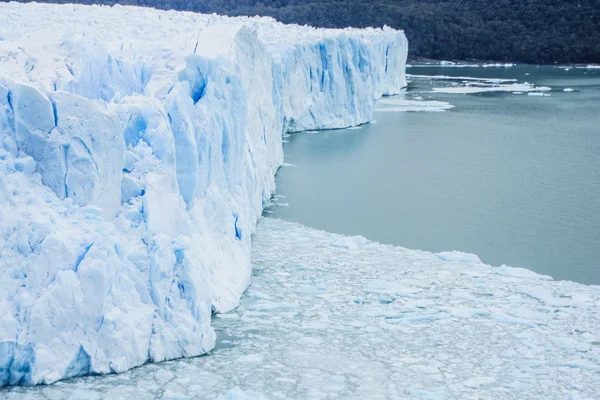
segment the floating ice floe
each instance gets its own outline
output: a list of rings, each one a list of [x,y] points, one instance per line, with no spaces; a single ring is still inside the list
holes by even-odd
[[[425,67],[458,68],[502,68],[500,67],[507,68],[517,65],[513,63],[493,63],[481,64],[463,63],[459,63],[448,61],[442,61],[438,62],[433,62],[417,64],[410,65],[416,67]]]
[[[563,91],[566,92],[573,92],[576,91],[572,88],[564,88]]]
[[[435,80],[463,81],[469,81],[487,83],[494,84],[498,84],[508,82],[515,82],[518,80],[514,79],[488,78],[484,78],[461,76],[437,75],[424,75],[406,74],[407,78],[415,78]]]
[[[541,92],[528,92],[527,95],[529,96],[546,97],[550,97],[551,95],[552,94]]]
[[[513,67],[516,65],[513,63],[489,63],[491,64],[486,64],[480,65],[485,68],[495,67],[499,67],[508,68]]]
[[[425,101],[420,96],[418,101],[415,97],[411,100],[404,97],[397,96],[399,97],[389,97],[381,99],[376,102],[375,112],[442,112],[454,108],[454,106],[447,102],[437,101]]]
[[[501,84],[497,85],[489,84],[473,84],[451,87],[437,87],[432,89],[433,91],[438,93],[459,94],[473,94],[489,92],[526,92],[535,90],[533,85],[526,83],[514,83],[512,84]]]
[[[513,67],[517,64],[511,63],[489,63],[479,64],[467,63],[463,63],[448,61],[439,61],[441,62],[436,62],[418,63],[412,64],[411,67],[431,67],[454,68],[508,68]]]
[[[511,92],[514,94],[521,94],[525,92],[530,92],[534,91],[545,92],[553,90],[549,87],[545,86],[536,87],[532,84],[527,82],[518,83],[513,79],[476,78],[464,77],[455,77],[439,76],[432,79],[449,80],[451,81],[460,80],[460,84],[453,83],[451,86],[441,87],[436,87],[432,89],[435,92],[453,94],[473,94],[489,92]],[[422,75],[419,77],[426,77]]]

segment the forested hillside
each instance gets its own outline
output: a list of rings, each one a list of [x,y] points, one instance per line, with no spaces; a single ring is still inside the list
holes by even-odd
[[[142,5],[158,8],[222,13],[230,15],[268,15],[287,23],[307,24],[322,27],[361,27],[386,25],[405,29],[411,45],[410,56],[437,59],[472,59],[537,63],[600,63],[600,0],[353,0],[71,0],[67,2]]]

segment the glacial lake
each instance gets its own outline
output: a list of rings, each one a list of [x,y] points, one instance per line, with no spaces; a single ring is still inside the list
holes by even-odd
[[[284,146],[286,164],[277,173],[277,192],[273,206],[266,209],[265,215],[301,223],[310,227],[348,235],[360,235],[379,242],[435,252],[457,250],[477,254],[485,263],[527,268],[560,280],[570,280],[588,284],[600,284],[600,69],[588,68],[516,65],[509,67],[465,67],[430,65],[414,65],[407,69],[409,84],[405,94],[384,99],[377,103],[372,122],[357,129],[297,133],[287,136]]]

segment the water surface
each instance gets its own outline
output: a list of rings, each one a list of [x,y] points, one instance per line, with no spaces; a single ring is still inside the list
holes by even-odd
[[[289,136],[284,147],[287,162],[293,165],[280,169],[277,178],[277,202],[284,205],[267,208],[267,215],[338,233],[363,236],[377,241],[436,252],[455,249],[475,253],[487,264],[525,267],[552,277],[600,285],[600,73],[599,69],[517,66],[510,68],[457,68],[414,66],[407,71],[413,75],[516,79],[503,85],[530,83],[547,90],[544,97],[512,93],[510,86],[503,92],[487,92],[475,94],[450,94],[433,92],[433,88],[464,88],[466,84],[487,84],[480,81],[445,80],[412,77],[406,94],[400,100],[401,107],[379,106],[397,110],[418,102],[440,106],[426,101],[447,102],[455,107],[442,112],[374,112],[375,122],[357,129],[300,133]]]

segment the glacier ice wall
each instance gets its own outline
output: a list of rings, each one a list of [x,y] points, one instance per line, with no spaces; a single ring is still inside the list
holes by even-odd
[[[0,8],[0,312],[0,385],[39,384],[90,373],[120,372],[148,362],[202,354],[214,348],[215,334],[210,325],[211,312],[234,309],[250,278],[250,238],[263,206],[274,190],[274,174],[283,161],[282,133],[311,129],[342,128],[370,121],[374,100],[384,95],[398,93],[405,84],[406,37],[394,29],[324,30],[280,24],[269,18],[235,18],[139,8],[1,3]]]

